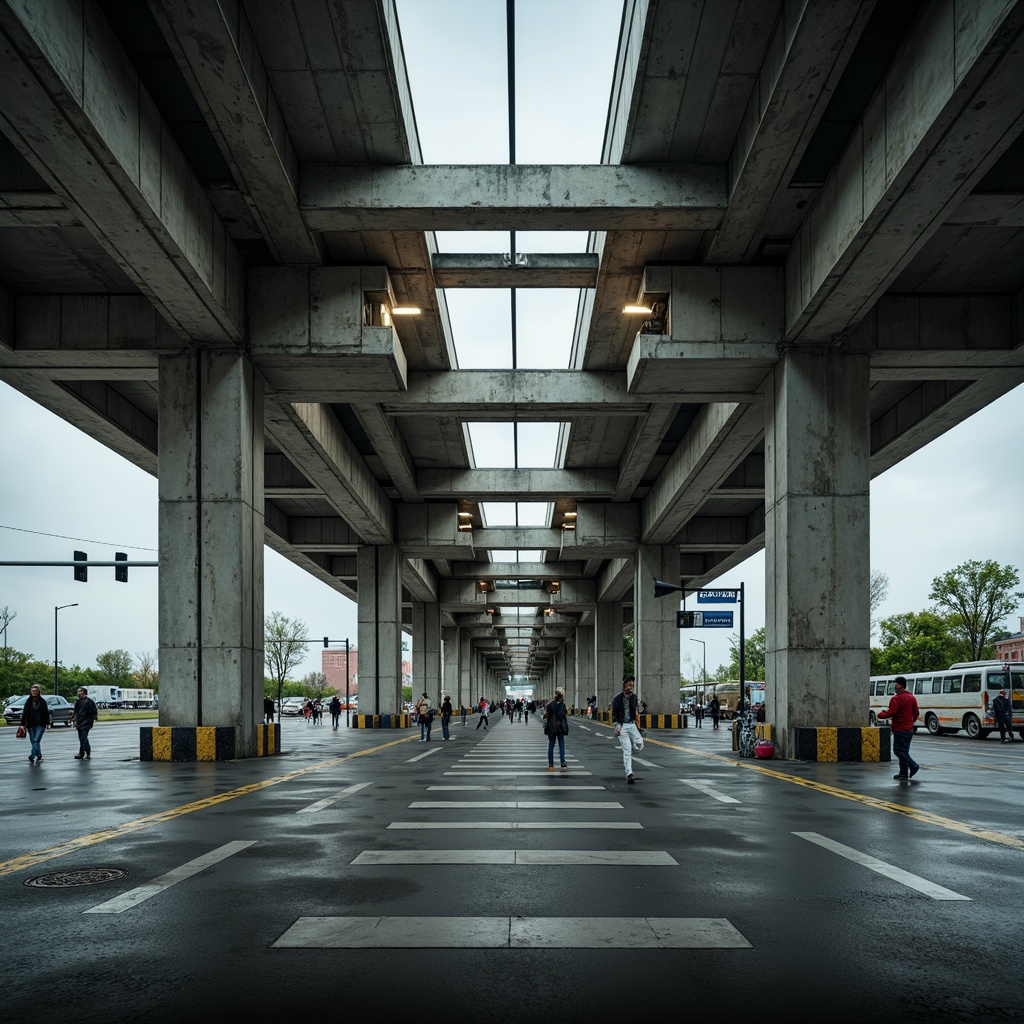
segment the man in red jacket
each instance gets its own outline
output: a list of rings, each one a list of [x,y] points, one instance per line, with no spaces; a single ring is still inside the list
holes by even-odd
[[[914,722],[919,718],[919,709],[915,697],[906,690],[906,677],[898,676],[895,680],[895,694],[891,699],[887,710],[879,712],[878,719],[891,718],[892,747],[899,761],[900,771],[893,778],[899,780],[912,778],[920,770],[920,766],[911,758],[909,750],[914,731]]]

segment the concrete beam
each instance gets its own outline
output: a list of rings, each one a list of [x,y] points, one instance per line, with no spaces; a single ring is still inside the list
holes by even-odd
[[[437,288],[485,288],[494,289],[517,288],[594,288],[597,282],[598,258],[595,253],[537,254],[517,253],[514,263],[510,254],[461,254],[435,253],[432,257],[434,280]],[[4,211],[0,205],[0,218]]]
[[[436,574],[425,560],[416,558],[404,558],[401,571],[402,584],[409,593],[414,601],[436,604],[438,599],[438,579]]]
[[[421,470],[416,476],[421,497],[425,499],[464,499],[484,501],[554,501],[570,496],[592,500],[610,499],[615,489],[615,473],[605,471],[553,469],[502,469],[498,470],[478,469],[464,470],[452,469],[448,470]]]
[[[718,226],[726,206],[725,170],[722,165],[651,164],[627,166],[577,165],[444,165],[385,167],[311,165],[303,167],[300,178],[300,201],[307,224],[319,231],[411,230],[420,231],[453,230],[709,230]]]
[[[405,557],[464,559],[477,559],[479,556],[474,545],[474,536],[472,532],[458,530],[458,505],[454,502],[450,504],[417,504],[395,503],[395,528],[398,545]]]
[[[533,579],[556,580],[573,577],[584,578],[582,562],[526,562],[504,563],[483,562],[473,565],[462,563],[452,568],[453,578],[466,578],[491,580],[500,579]]]
[[[1020,68],[1024,55],[1024,5],[1017,3],[962,4],[952,0],[936,0],[918,17],[795,239],[786,261],[786,336],[789,341],[831,342],[854,327],[944,222],[954,214],[988,170],[1024,128],[1024,90],[1020,90]]]
[[[280,404],[267,400],[265,412],[266,429],[276,445],[306,477],[320,481],[328,501],[367,544],[392,544],[391,504],[331,410],[327,406],[307,404]]]
[[[413,459],[401,434],[395,427],[394,417],[384,414],[376,404],[354,403],[353,408],[383,468],[403,501],[415,502],[420,500]]]
[[[68,208],[61,197],[50,191],[0,191],[0,228],[61,228],[82,226],[77,214]]]
[[[945,223],[952,226],[970,226],[1012,228],[1019,229],[1024,227],[1024,193],[1018,192],[980,193],[974,192],[964,198],[961,203],[949,216]]]
[[[322,253],[300,215],[297,198],[298,160],[242,4],[228,5],[229,18],[221,3],[198,0],[155,0],[150,6],[200,109],[264,238],[277,262],[296,264],[322,264]]]
[[[287,532],[281,535],[295,547],[308,553],[316,552],[331,554],[355,554],[361,543],[360,537],[344,519],[334,516],[290,516],[287,521]]]
[[[441,580],[439,600],[443,607],[451,612],[479,613],[487,608],[527,606],[550,607],[558,611],[576,611],[594,604],[594,580],[566,580],[557,595],[540,589],[528,590],[505,589],[480,593],[472,580]]]
[[[748,453],[764,434],[763,405],[759,401],[751,405],[720,404],[704,406],[644,500],[642,535],[651,544],[668,544]]]
[[[62,0],[40,5],[30,0],[5,0],[0,5],[0,92],[5,98],[0,108],[0,128],[182,337],[202,342],[240,346],[244,337],[244,267],[238,253],[165,125],[98,5]]]
[[[810,2],[782,5],[729,157],[730,202],[728,210],[705,255],[706,262],[722,264],[750,263],[766,232],[765,225],[769,212],[786,190],[870,16],[876,0],[835,0],[826,4]]]

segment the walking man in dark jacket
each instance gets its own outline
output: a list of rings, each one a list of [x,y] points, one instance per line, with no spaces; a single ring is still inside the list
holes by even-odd
[[[89,759],[91,755],[91,746],[89,740],[89,733],[98,716],[98,710],[94,701],[88,696],[86,687],[80,687],[73,711],[73,720],[79,736],[80,750],[74,759]]]
[[[906,690],[906,678],[898,675],[894,681],[895,693],[890,701],[888,709],[878,713],[878,719],[891,718],[892,746],[900,765],[899,773],[893,776],[898,780],[909,779],[916,775],[921,767],[911,757],[909,752],[914,730],[914,723],[920,715],[916,698]]]
[[[627,783],[634,784],[632,768],[632,754],[643,749],[643,737],[639,728],[639,701],[634,691],[635,677],[630,675],[625,678],[622,691],[614,696],[612,702],[612,719],[616,735],[621,747]]]

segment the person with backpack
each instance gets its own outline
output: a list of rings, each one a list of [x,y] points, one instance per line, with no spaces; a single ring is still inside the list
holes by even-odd
[[[555,690],[555,697],[546,707],[544,719],[544,730],[548,738],[548,771],[554,771],[553,751],[556,738],[559,746],[561,769],[567,769],[565,749],[565,736],[568,731],[568,718],[567,711],[564,701],[564,691],[560,688]]]
[[[421,742],[429,742],[432,722],[432,716],[428,694],[425,690],[422,695],[416,702],[415,708],[421,728]]]

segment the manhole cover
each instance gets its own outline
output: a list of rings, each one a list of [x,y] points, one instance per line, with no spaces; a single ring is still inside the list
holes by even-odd
[[[65,887],[98,884],[118,879],[128,875],[127,870],[107,868],[87,868],[53,873],[24,880],[25,885],[37,887]]]

